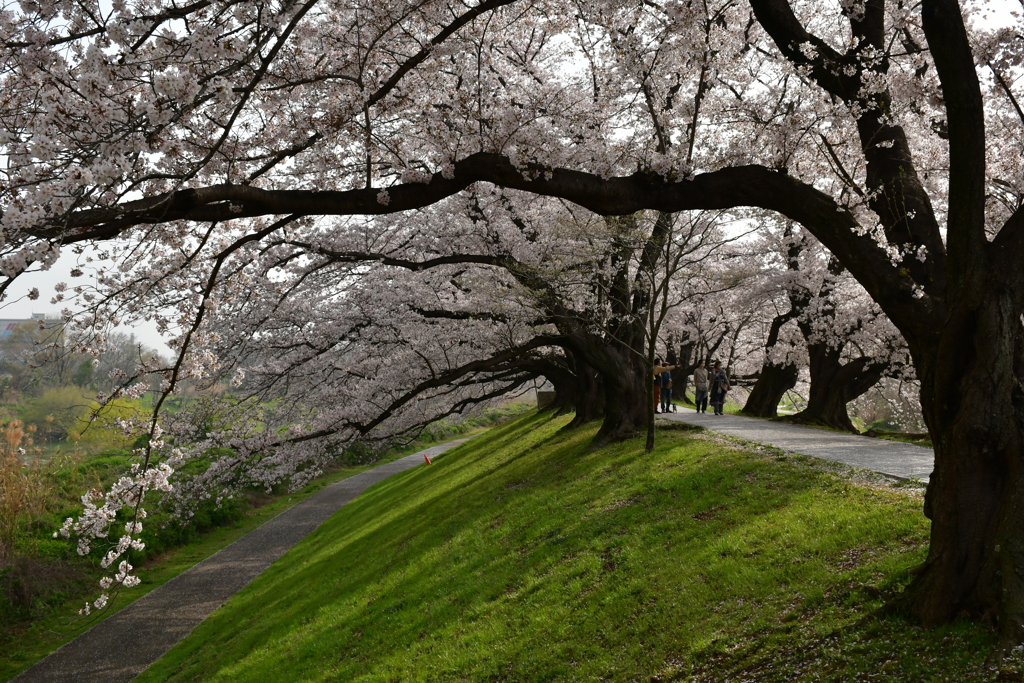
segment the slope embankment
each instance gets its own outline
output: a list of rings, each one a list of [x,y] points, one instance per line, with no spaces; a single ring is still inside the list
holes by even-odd
[[[737,445],[705,432],[669,425],[660,429],[656,451],[645,455],[641,440],[588,450],[595,428],[560,432],[567,419],[533,415],[493,430],[421,467],[393,476],[357,497],[243,589],[140,677],[138,681],[290,681],[603,680],[784,681],[839,680],[992,680],[983,660],[992,641],[984,628],[967,623],[928,633],[897,617],[862,620],[908,580],[907,569],[923,560],[928,528],[921,511],[920,490],[861,480],[811,459]]]

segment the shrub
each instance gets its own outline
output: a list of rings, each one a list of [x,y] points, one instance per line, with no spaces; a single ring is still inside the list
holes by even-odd
[[[79,441],[80,445],[95,448],[109,448],[122,449],[131,448],[139,438],[137,434],[126,435],[117,425],[117,420],[126,420],[138,417],[143,410],[141,402],[122,398],[110,401],[102,407],[95,401],[91,401],[86,412],[76,418],[71,434],[72,438]]]
[[[16,420],[6,425],[0,433],[0,562],[7,562],[13,555],[17,534],[19,519],[37,505],[40,500],[39,479],[30,468],[22,461],[23,445],[31,445],[31,439],[26,437],[27,432],[20,421]]]
[[[47,389],[39,397],[29,400],[20,413],[24,423],[37,425],[39,437],[50,442],[63,440],[73,431],[78,420],[89,411],[90,401],[85,390],[73,385]]]

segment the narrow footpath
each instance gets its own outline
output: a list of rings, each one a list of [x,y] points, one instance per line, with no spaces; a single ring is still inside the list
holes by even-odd
[[[843,463],[854,467],[866,469],[903,480],[915,479],[927,482],[934,466],[934,451],[927,447],[852,434],[733,415],[716,416],[712,413],[698,413],[692,409],[678,406],[678,413],[658,414],[659,418],[701,426],[710,430],[749,441],[773,446],[784,450]]]
[[[468,440],[464,438],[427,449],[339,481],[289,509],[96,625],[11,680],[17,683],[118,683],[130,681],[182,639],[207,617],[329,517],[372,485],[424,462],[424,455],[435,456]]]

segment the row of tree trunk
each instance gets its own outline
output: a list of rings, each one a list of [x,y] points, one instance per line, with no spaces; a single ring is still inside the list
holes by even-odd
[[[600,418],[604,420],[598,438],[603,442],[635,436],[644,428],[647,406],[645,382],[646,368],[640,355],[632,350],[596,337],[586,339],[567,340],[563,347],[565,362],[543,373],[555,388],[556,400],[552,407],[561,413],[574,412],[575,416],[569,427],[574,428]],[[803,410],[787,419],[798,423],[823,425],[849,431],[857,431],[848,415],[847,404],[872,388],[889,370],[888,364],[876,362],[864,356],[845,362],[841,358],[842,350],[822,344],[808,345],[810,364],[810,388],[807,405]],[[778,416],[777,409],[786,392],[794,388],[799,377],[796,364],[778,365],[766,360],[757,376],[743,409],[744,413],[752,416],[774,418]],[[677,349],[670,347],[668,363],[683,366],[672,373],[677,398],[690,403],[685,391],[687,380],[702,359],[695,358],[692,345],[683,344]]]

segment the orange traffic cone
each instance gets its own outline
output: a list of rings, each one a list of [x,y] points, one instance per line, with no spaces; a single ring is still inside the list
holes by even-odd
[[[431,461],[426,453],[424,453],[423,456],[425,461],[428,465],[432,464]]]

